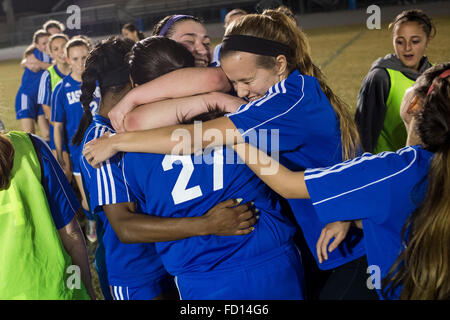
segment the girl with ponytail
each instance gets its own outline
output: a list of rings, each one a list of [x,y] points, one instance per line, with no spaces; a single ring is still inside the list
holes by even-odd
[[[170,154],[175,148],[186,154],[191,154],[202,148],[225,144],[234,144],[243,142],[247,139],[257,137],[251,143],[259,144],[258,138],[272,140],[272,152],[278,154],[282,163],[292,170],[301,170],[308,167],[327,166],[352,158],[359,153],[359,142],[356,127],[347,107],[332,91],[326,83],[322,74],[312,61],[307,38],[291,19],[284,14],[273,10],[268,10],[261,14],[250,14],[236,19],[226,30],[221,53],[221,66],[239,96],[247,101],[221,98],[220,104],[240,106],[237,112],[202,124],[203,130],[219,130],[221,138],[211,142],[209,135],[201,136],[202,141],[180,141],[172,138],[172,131],[181,128],[187,130],[191,137],[198,137],[198,133],[194,136],[194,125],[179,125],[137,132],[119,133],[108,139],[104,138],[92,142],[85,146],[84,155],[91,164],[96,165],[119,151],[161,153]],[[320,264],[322,270],[331,270],[355,261],[359,273],[365,275],[365,251],[361,240],[362,232],[346,223],[349,233],[338,249],[332,252],[329,259]],[[320,221],[314,213],[313,207],[310,202],[299,200],[288,200],[298,223],[303,229],[307,244],[316,259],[316,243],[326,224]],[[363,298],[368,299],[374,296],[372,292],[367,292],[364,281],[348,281],[345,285],[349,287],[357,286],[358,290],[342,290],[348,293],[344,298]],[[232,135],[234,139],[224,139]],[[271,135],[271,139],[267,138],[267,133]]]

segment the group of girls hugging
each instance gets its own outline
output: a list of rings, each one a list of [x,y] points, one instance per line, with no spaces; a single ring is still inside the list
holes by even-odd
[[[156,24],[149,38],[129,23],[122,28],[123,37],[110,37],[91,48],[87,41],[78,37],[70,40],[61,33],[50,36],[48,46],[41,41],[43,32],[35,34],[32,64],[47,64],[36,98],[22,82],[18,114],[25,114],[23,103],[43,105],[43,110],[23,119],[48,119],[51,128],[46,137],[67,177],[73,175],[81,194],[83,210],[96,225],[98,242],[95,263],[104,299],[121,300],[174,299],[300,300],[305,299],[366,300],[389,299],[450,299],[450,86],[450,63],[431,64],[424,53],[436,31],[429,17],[419,9],[401,12],[391,24],[395,52],[374,62],[360,89],[356,114],[335,94],[312,59],[307,37],[284,8],[251,15],[241,10],[228,18],[224,36],[216,51],[214,64],[210,38],[201,20],[191,15],[170,15]],[[46,58],[46,47],[53,60]]]

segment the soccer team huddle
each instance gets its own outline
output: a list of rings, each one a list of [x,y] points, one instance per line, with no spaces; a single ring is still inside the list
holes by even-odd
[[[95,265],[104,299],[123,300],[180,299],[190,300],[417,299],[450,299],[450,199],[450,142],[449,63],[432,65],[424,53],[436,30],[430,18],[421,10],[402,11],[391,24],[395,52],[375,61],[360,88],[356,114],[331,90],[318,66],[313,63],[307,38],[288,9],[280,8],[253,15],[236,8],[225,17],[225,35],[214,51],[202,20],[190,15],[169,15],[155,25],[151,37],[146,37],[132,24],[123,25],[122,37],[113,36],[94,45],[85,36],[66,37],[62,23],[50,21],[34,34],[32,44],[23,55],[24,76],[16,98],[16,113],[24,132],[34,133],[37,123],[41,137],[20,132],[11,132],[0,135],[0,207],[14,207],[10,214],[0,215],[0,240],[10,262],[0,269],[0,299],[91,299],[95,297],[84,241],[75,213],[81,209],[87,217],[86,238],[97,243]],[[68,286],[67,268],[73,265],[80,269],[82,286]],[[73,178],[80,195],[76,196],[70,182]],[[319,274],[326,280],[322,283],[311,281]],[[304,268],[306,260],[319,268]],[[370,279],[368,269],[376,271]]]

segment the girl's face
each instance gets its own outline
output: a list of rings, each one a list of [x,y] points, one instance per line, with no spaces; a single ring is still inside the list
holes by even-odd
[[[43,36],[39,38],[35,44],[36,48],[40,51],[44,53],[46,53],[48,52],[47,49],[49,38],[48,36]]]
[[[59,64],[64,64],[66,63],[66,59],[65,52],[64,48],[67,42],[66,40],[61,38],[58,38],[53,40],[50,46],[50,52],[52,59],[53,59]]]
[[[258,99],[265,95],[269,88],[281,80],[286,77],[280,75],[276,67],[270,69],[262,68],[256,64],[257,55],[251,53],[238,51],[238,52],[226,55],[221,61],[221,66],[230,81],[232,82],[233,86],[239,97],[248,99],[250,101]]]
[[[174,33],[170,38],[182,44],[191,52],[195,59],[195,65],[198,67],[205,67],[209,64],[211,59],[210,38],[208,35],[206,30],[203,25],[195,21],[191,20],[184,20],[186,21],[177,22],[174,28]]]
[[[418,71],[421,59],[424,55],[429,41],[426,34],[419,23],[415,22],[405,22],[395,27],[393,35],[393,44],[396,55],[405,66],[414,70]]]
[[[88,56],[89,52],[88,48],[87,47],[83,45],[84,46],[79,46],[71,47],[68,52],[67,62],[70,64],[72,69],[72,73],[78,76],[81,76],[85,68],[85,62]]]
[[[123,27],[122,32],[123,37],[127,38],[135,42],[139,41],[139,39],[137,35],[137,32],[132,32],[124,28]]]

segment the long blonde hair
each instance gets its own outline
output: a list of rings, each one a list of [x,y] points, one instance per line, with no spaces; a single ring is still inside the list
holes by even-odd
[[[431,67],[417,79],[414,88],[415,95],[419,97],[422,102],[423,108],[417,119],[417,125],[416,129],[425,149],[434,152],[428,175],[428,184],[425,199],[411,215],[403,228],[402,237],[406,247],[396,260],[383,282],[382,294],[388,298],[390,292],[402,286],[400,299],[434,299],[450,299],[450,138],[450,77],[443,78],[439,76],[445,71],[450,69],[450,63]],[[429,91],[432,83],[434,87]]]
[[[309,42],[305,34],[297,26],[293,20],[283,13],[275,10],[266,10],[261,14],[251,14],[240,17],[231,23],[226,30],[225,35],[247,35],[275,41],[289,46],[289,53],[286,57],[288,71],[291,72],[297,69],[304,75],[314,76],[318,81],[324,93],[327,97],[332,105],[340,123],[342,151],[342,156],[343,160],[354,158],[358,153],[360,145],[359,142],[359,136],[356,125],[348,107],[331,89],[326,83],[325,79],[321,71],[313,62],[311,58]],[[257,64],[261,67],[271,69],[275,64],[275,58],[261,55],[258,55]]]

